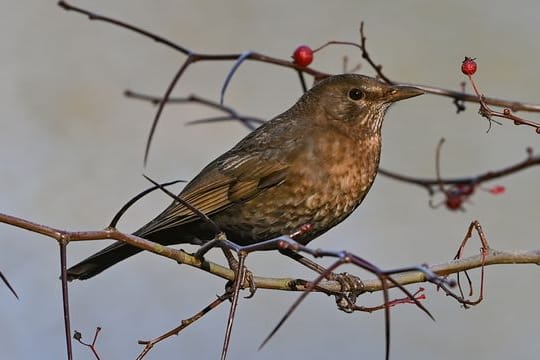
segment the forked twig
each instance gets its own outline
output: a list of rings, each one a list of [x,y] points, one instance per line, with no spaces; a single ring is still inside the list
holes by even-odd
[[[456,260],[461,258],[465,247],[469,239],[471,238],[473,229],[477,232],[482,246],[481,248],[482,262],[480,280],[480,289],[478,297],[476,300],[468,300],[463,294],[459,271],[457,274],[457,283],[461,295],[461,299],[458,299],[466,309],[470,305],[478,305],[483,299],[484,293],[485,267],[486,257],[490,248],[487,239],[479,222],[476,220],[471,223],[465,236],[459,247],[454,259]],[[473,295],[473,288],[471,279],[467,271],[464,272],[468,282],[469,290],[469,297]]]
[[[139,340],[138,343],[145,346],[142,352],[137,356],[136,360],[142,360],[151,349],[158,343],[174,335],[177,335],[183,330],[200,319],[204,316],[227,300],[231,298],[231,294],[229,291],[218,297],[204,308],[188,319],[182,320],[179,326],[151,340]]]
[[[97,327],[92,341],[91,343],[87,343],[82,340],[82,335],[79,331],[75,331],[73,337],[76,341],[90,349],[97,360],[100,360],[100,357],[98,353],[95,345],[99,334],[102,330],[101,327]]]

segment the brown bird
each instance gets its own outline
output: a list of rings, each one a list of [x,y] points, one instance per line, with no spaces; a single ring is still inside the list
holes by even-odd
[[[415,87],[392,86],[366,76],[344,73],[321,81],[308,91],[288,110],[267,122],[248,135],[232,148],[205,167],[182,191],[178,196],[208,216],[226,234],[228,239],[240,245],[252,244],[296,232],[304,225],[309,224],[311,229],[295,238],[299,243],[306,244],[344,220],[358,207],[368,192],[377,174],[381,148],[381,127],[386,110],[394,102],[423,94]],[[202,244],[215,237],[214,229],[184,205],[175,201],[153,220],[133,234],[166,245],[183,243]],[[121,242],[117,242],[68,269],[69,279],[87,279],[142,250]]]

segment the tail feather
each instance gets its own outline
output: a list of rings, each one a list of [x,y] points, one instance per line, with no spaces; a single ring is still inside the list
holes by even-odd
[[[76,279],[83,280],[90,278],[100,273],[115,264],[143,250],[129,245],[122,242],[118,241],[68,269],[67,272],[68,282]]]
[[[88,279],[98,274],[119,262],[142,251],[143,250],[120,241],[118,241],[94,254],[77,264],[67,270],[68,280],[83,280]],[[202,244],[202,241],[191,233],[192,227],[171,228],[150,233],[144,232],[144,227],[133,234],[158,243],[164,245],[168,245],[184,243]],[[211,239],[207,233],[204,238]]]

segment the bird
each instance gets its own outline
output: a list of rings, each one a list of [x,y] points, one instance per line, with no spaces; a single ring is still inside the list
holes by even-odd
[[[132,234],[164,245],[185,244],[201,245],[216,237],[216,229],[186,206],[186,202],[207,216],[226,235],[227,239],[241,246],[254,244],[281,236],[296,233],[295,241],[305,245],[346,219],[362,202],[370,189],[378,171],[381,149],[381,128],[386,111],[395,102],[423,94],[423,90],[410,86],[392,85],[364,75],[348,73],[330,76],[318,82],[301,96],[291,108],[263,124],[205,167],[184,187],[179,196],[184,202],[174,201],[160,214]],[[69,280],[90,278],[142,250],[122,242],[118,241],[66,270]],[[309,230],[299,232],[302,227]]]

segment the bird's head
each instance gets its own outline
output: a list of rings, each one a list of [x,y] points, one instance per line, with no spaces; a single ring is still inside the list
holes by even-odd
[[[392,103],[423,94],[423,91],[415,87],[390,85],[370,77],[356,74],[342,74],[329,77],[319,82],[303,96],[299,103],[304,109],[308,108],[312,110],[311,118],[317,123],[324,126],[329,122],[336,126],[369,134],[379,134],[385,112]]]

